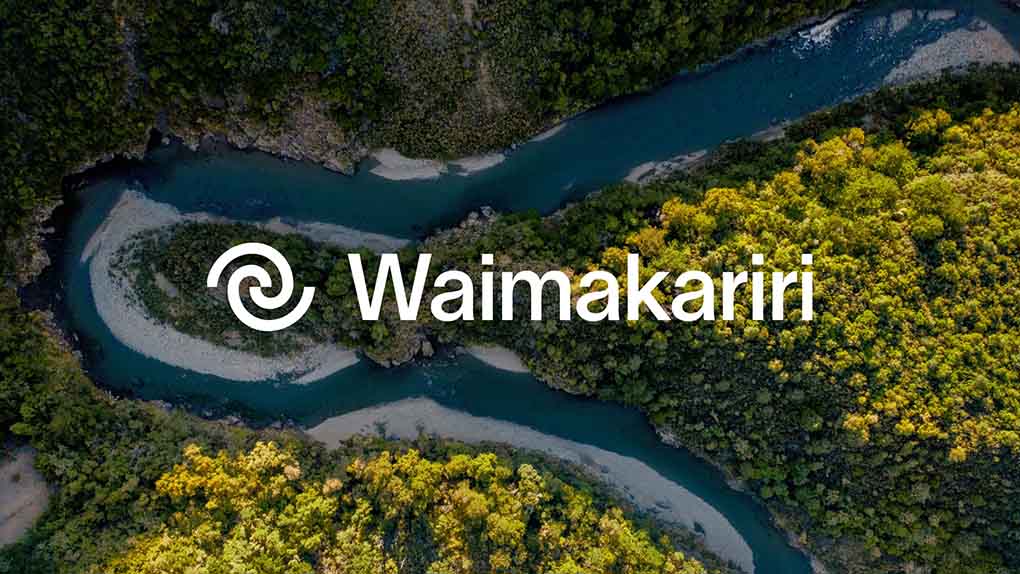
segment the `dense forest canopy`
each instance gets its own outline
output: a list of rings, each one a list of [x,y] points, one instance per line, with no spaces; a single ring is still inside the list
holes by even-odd
[[[668,537],[657,541],[631,524],[617,508],[598,509],[589,495],[523,464],[514,468],[491,452],[474,456],[458,454],[433,462],[413,449],[397,456],[385,451],[369,459],[355,458],[345,470],[345,478],[305,479],[299,462],[274,444],[260,442],[249,452],[211,457],[192,445],[185,449],[183,462],[156,482],[156,493],[168,499],[175,514],[160,529],[136,540],[131,549],[111,561],[106,572],[132,574],[213,573],[240,567],[260,572],[378,574],[433,572],[533,572],[706,574],[703,565],[671,549]]]
[[[744,5],[721,5],[696,23],[679,18],[686,5],[510,1],[467,3],[412,1],[59,0],[55,2],[0,1],[0,215],[3,244],[0,266],[5,281],[30,278],[45,264],[31,235],[61,194],[64,177],[117,154],[139,155],[153,126],[191,138],[195,133],[264,134],[271,140],[309,132],[356,160],[368,145],[390,145],[414,155],[460,155],[509,144],[531,135],[559,117],[619,94],[650,87],[683,67],[701,64],[803,17],[846,5],[829,1],[762,6],[753,17]],[[223,514],[219,532],[207,527],[208,511],[161,489],[181,473],[185,444],[240,461],[266,451],[254,443],[262,434],[213,426],[132,401],[115,399],[94,388],[41,316],[23,311],[14,292],[5,286],[0,294],[0,424],[4,439],[28,440],[38,452],[38,466],[56,491],[50,510],[25,541],[0,552],[0,572],[84,572],[109,567],[172,569],[171,564],[146,562],[146,551],[172,539],[184,562],[206,550],[229,562],[264,532],[247,530],[249,516]],[[702,572],[703,568],[585,492],[583,482],[557,485],[564,472],[541,474],[545,497],[531,512],[523,534],[513,519],[492,528],[513,527],[493,545],[478,522],[444,522],[451,530],[429,539],[431,558],[463,566],[464,555],[475,563],[529,569],[543,564],[560,570]],[[421,511],[397,525],[350,506],[351,489],[331,503],[313,495],[307,480],[260,503],[285,505],[321,513],[337,504],[333,522],[320,520],[304,531],[330,553],[281,542],[281,550],[311,558],[320,571],[337,571],[339,559],[357,550],[364,571],[387,570],[413,547],[378,543],[378,536],[421,527],[435,517],[436,499],[418,492]],[[471,494],[471,480],[436,487],[452,500],[464,493],[472,504],[517,504],[487,483],[485,494]],[[285,448],[272,456],[295,457],[301,470],[322,469],[322,453],[284,436]],[[649,39],[677,33],[695,39],[671,43],[655,53],[638,53],[627,38],[639,25]],[[433,470],[463,461],[434,451],[412,467]],[[374,332],[382,359],[400,329]],[[388,493],[344,482],[370,505]],[[377,449],[361,452],[365,473],[387,460]],[[247,505],[243,489],[220,494],[224,503]],[[193,540],[187,525],[201,526],[210,539]],[[485,457],[466,462],[522,470]],[[546,538],[531,536],[538,523],[548,526]],[[342,309],[321,310],[324,325]],[[518,478],[503,477],[500,487],[519,486]],[[220,478],[237,469],[225,461]],[[243,476],[229,479],[243,488]],[[516,506],[507,516],[521,518]]]
[[[449,266],[468,269],[483,251],[503,253],[502,265],[582,271],[595,265],[614,269],[623,250],[640,251],[646,270],[737,267],[757,250],[785,268],[804,250],[816,254],[817,320],[807,324],[746,322],[678,325],[646,321],[589,327],[579,323],[411,325],[388,319],[368,327],[351,320],[354,302],[343,263],[301,256],[317,247],[298,240],[284,247],[299,265],[299,281],[324,288],[310,320],[311,335],[357,346],[382,362],[409,359],[424,335],[446,342],[498,342],[522,354],[540,377],[558,388],[640,406],[666,437],[719,461],[811,540],[834,563],[872,573],[912,567],[937,573],[999,573],[1020,570],[1018,331],[1020,179],[1020,82],[1015,71],[981,72],[899,92],[884,92],[798,124],[779,143],[730,145],[716,164],[698,173],[641,187],[620,186],[550,218],[522,215],[434,237],[425,246]],[[198,0],[0,0],[0,223],[4,280],[25,271],[25,235],[60,195],[63,177],[111,154],[141,151],[154,124],[180,133],[248,129],[279,135],[301,123],[291,112],[310,98],[313,128],[333,127],[361,145],[390,145],[414,155],[456,155],[508,144],[563,116],[617,95],[652,87],[683,67],[692,67],[801,19],[848,5],[846,1],[715,3],[515,0],[480,2],[470,16],[461,3],[384,0],[339,2]],[[284,434],[273,447],[258,433],[215,426],[97,391],[38,315],[22,311],[14,291],[3,286],[0,298],[0,433],[34,445],[42,472],[58,489],[52,508],[26,540],[0,553],[0,572],[184,567],[201,552],[229,564],[267,537],[280,549],[280,572],[306,561],[327,573],[355,551],[368,571],[392,571],[405,556],[455,569],[472,564],[700,573],[700,566],[583,491],[540,472],[540,488],[526,466],[467,452],[383,454],[380,448],[356,446],[332,456]],[[505,496],[509,488],[549,489],[537,506]],[[173,272],[190,243],[186,235],[173,234],[180,245],[159,263]],[[231,237],[216,228],[195,229],[209,250]],[[385,510],[396,495],[421,512],[392,516]],[[472,518],[474,505],[501,509],[493,525]],[[284,540],[271,528],[300,525],[303,539]],[[252,481],[251,467],[280,488],[262,492]],[[149,561],[166,544],[177,565]],[[444,504],[465,504],[461,515],[441,511]],[[216,324],[194,323],[194,333],[211,333]],[[273,510],[260,518],[242,510],[247,506]],[[491,466],[496,480],[470,475]],[[544,540],[539,524],[560,533]]]
[[[766,271],[797,268],[802,253],[814,253],[815,319],[807,321],[751,321],[748,305],[737,305],[735,321],[680,323],[647,318],[634,322],[485,321],[442,323],[425,319],[413,329],[390,308],[379,323],[361,324],[344,253],[297,238],[257,232],[287,255],[300,279],[321,289],[305,328],[325,339],[357,347],[384,363],[426,336],[444,342],[502,344],[520,353],[538,376],[556,388],[640,406],[664,435],[720,462],[783,515],[822,539],[851,540],[858,550],[843,561],[877,571],[909,562],[940,573],[1011,571],[1020,555],[1016,473],[1020,456],[1020,325],[1013,310],[1020,296],[1020,172],[1016,171],[1020,141],[1020,75],[1014,70],[985,70],[899,90],[887,90],[791,126],[789,138],[772,143],[740,143],[725,147],[715,161],[694,172],[643,186],[621,185],[547,218],[519,214],[438,233],[417,249],[433,254],[433,274],[448,267],[480,274],[480,253],[497,253],[497,269],[563,269],[576,276],[594,267],[615,271],[625,298],[625,253],[640,253],[644,277],[657,271],[747,269],[753,253],[768,253]],[[158,270],[186,285],[188,270],[207,264],[245,232],[244,227],[202,224],[179,227],[151,244]],[[216,333],[225,307],[205,294],[199,322],[176,321],[181,328],[205,337]],[[678,293],[665,282],[658,295],[667,301]],[[404,252],[408,275],[416,262],[414,249]],[[520,296],[518,317],[527,317],[528,300]]]
[[[417,157],[462,156],[524,140],[559,118],[621,94],[653,87],[682,68],[699,65],[809,16],[848,6],[849,0],[726,2],[694,5],[681,1],[597,2],[534,0],[496,0],[464,3],[441,0],[61,0],[54,2],[0,0],[0,94],[0,226],[4,230],[3,273],[38,271],[38,262],[25,261],[35,252],[12,245],[60,195],[62,177],[118,152],[142,153],[152,126],[196,139],[203,133],[226,133],[233,142],[263,141],[271,149],[350,166],[372,146],[390,146]]]
[[[884,557],[930,566],[935,572],[1001,571],[1000,560],[1020,560],[1016,473],[1020,459],[1020,328],[1014,310],[1020,294],[1020,244],[1017,239],[1020,192],[1017,151],[1020,147],[1020,105],[961,118],[938,107],[917,111],[893,133],[854,128],[800,143],[790,166],[764,177],[693,190],[682,182],[650,185],[668,198],[637,211],[626,209],[606,218],[614,224],[577,242],[568,227],[554,221],[500,224],[481,247],[512,246],[508,259],[578,265],[562,257],[565,245],[577,245],[579,263],[617,269],[622,281],[621,253],[639,251],[647,270],[703,269],[712,272],[746,265],[751,253],[765,253],[778,271],[795,267],[802,252],[814,253],[815,321],[752,322],[749,308],[738,308],[736,322],[665,323],[654,320],[593,326],[580,322],[523,324],[517,330],[462,322],[446,337],[501,342],[526,355],[540,377],[557,387],[643,406],[657,425],[679,441],[726,461],[738,476],[754,484],[762,497],[803,512],[818,531],[859,540],[878,562]],[[478,247],[455,243],[454,259],[472,259]],[[441,240],[426,248],[443,249]],[[672,298],[668,284],[661,295]]]
[[[703,552],[687,533],[662,529],[625,511],[608,491],[571,467],[534,454],[506,450],[498,446],[474,447],[422,436],[413,445],[368,437],[328,450],[292,432],[251,430],[214,423],[138,401],[116,399],[91,385],[71,353],[54,342],[39,314],[21,311],[11,289],[0,290],[0,421],[5,442],[16,436],[35,447],[37,465],[54,491],[47,512],[21,542],[0,549],[0,572],[15,574],[104,572],[184,574],[223,572],[358,574],[440,572],[529,572],[536,571],[687,574],[726,573],[733,570]],[[693,548],[699,557],[679,552],[683,547]]]
[[[1015,569],[1020,555],[1016,473],[1020,459],[1020,328],[1014,310],[1020,295],[1019,174],[1020,106],[960,118],[938,106],[914,112],[896,128],[867,134],[857,127],[800,143],[790,165],[769,176],[692,190],[685,182],[653,184],[646,197],[662,192],[667,198],[634,211],[629,207],[605,218],[613,223],[576,241],[569,227],[553,221],[500,224],[482,247],[515,246],[509,259],[618,269],[623,251],[639,251],[648,270],[702,269],[714,271],[746,265],[751,253],[765,253],[777,270],[795,267],[802,252],[814,253],[815,321],[752,322],[749,308],[738,309],[736,322],[673,324],[649,320],[612,325],[530,323],[516,330],[462,322],[448,338],[498,341],[526,355],[540,377],[557,387],[643,406],[657,426],[681,442],[725,461],[764,498],[803,512],[818,531],[859,540],[878,564],[885,557],[926,565],[937,572],[1000,571],[1003,558]],[[474,257],[476,245],[455,245],[454,259]],[[564,245],[577,245],[578,261],[563,260]]]
[[[245,2],[238,1],[210,2],[198,0],[153,0],[138,3],[134,24],[140,27],[137,50],[152,95],[158,104],[188,114],[201,114],[209,108],[226,108],[228,98],[245,98],[244,108],[270,121],[279,121],[295,83],[321,96],[332,109],[334,120],[350,125],[377,116],[384,108],[382,63],[373,49],[378,44],[371,18],[377,3],[373,0],[346,2],[300,0]]]

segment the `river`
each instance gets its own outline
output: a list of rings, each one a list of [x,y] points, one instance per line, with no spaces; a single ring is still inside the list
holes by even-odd
[[[570,120],[547,137],[520,145],[501,163],[467,176],[452,168],[438,178],[397,182],[373,175],[371,159],[351,178],[312,165],[226,149],[191,151],[177,145],[161,146],[140,163],[107,173],[82,190],[63,253],[64,302],[71,327],[80,338],[90,372],[102,385],[145,398],[188,404],[210,413],[239,412],[254,418],[288,418],[326,438],[382,420],[390,433],[405,434],[420,423],[436,432],[535,445],[587,465],[624,488],[637,503],[704,532],[709,547],[758,574],[803,574],[811,571],[807,557],[787,545],[785,535],[772,525],[766,512],[749,497],[730,489],[721,474],[685,451],[664,445],[643,417],[633,410],[554,392],[529,375],[496,370],[466,355],[443,354],[429,363],[386,370],[363,361],[315,383],[233,382],[162,363],[132,350],[116,338],[97,312],[86,265],[79,258],[125,188],[141,190],[147,197],[186,212],[205,212],[240,220],[318,221],[403,238],[418,239],[430,230],[457,222],[468,212],[486,204],[504,212],[533,209],[546,213],[595,189],[623,179],[636,168],[749,135],[877,87],[927,70],[932,61],[1016,60],[1020,36],[1020,18],[996,1],[882,2],[807,29],[703,70],[682,74],[654,93],[622,99]]]

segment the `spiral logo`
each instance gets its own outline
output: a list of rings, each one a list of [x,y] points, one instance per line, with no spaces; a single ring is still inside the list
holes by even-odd
[[[249,296],[255,305],[263,309],[278,309],[288,302],[293,292],[294,282],[291,267],[280,252],[266,244],[252,242],[240,244],[229,249],[214,262],[207,276],[207,286],[211,288],[217,287],[220,276],[228,264],[240,257],[248,255],[257,255],[265,258],[274,264],[279,271],[282,283],[280,292],[274,296],[265,296],[262,291],[272,286],[272,281],[268,272],[258,265],[244,265],[229,276],[227,287],[227,296],[232,311],[241,322],[253,329],[265,332],[272,332],[284,329],[296,323],[309,309],[314,296],[314,287],[304,287],[302,294],[297,306],[285,316],[274,319],[263,319],[250,314],[241,301],[240,285],[245,279],[254,278],[259,285],[249,288]]]

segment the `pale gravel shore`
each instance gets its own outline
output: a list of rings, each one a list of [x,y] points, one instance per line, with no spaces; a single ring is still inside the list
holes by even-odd
[[[1020,53],[1001,32],[983,20],[976,19],[971,26],[948,32],[935,41],[917,48],[912,55],[889,72],[883,80],[884,84],[901,84],[930,77],[944,70],[955,69],[971,64],[1001,64],[1020,63]],[[641,184],[656,180],[700,162],[707,156],[709,150],[700,150],[659,162],[653,161],[641,163],[630,170],[624,181]],[[885,20],[885,26],[880,26],[873,32],[877,35],[894,35],[903,31],[916,19],[927,21],[947,21],[959,16],[954,10],[913,10],[903,9],[890,14]],[[849,13],[842,13],[799,33],[806,43],[823,45],[830,41],[833,33],[847,17]],[[746,138],[751,141],[772,141],[784,137],[788,122],[765,129]]]
[[[624,181],[633,183],[644,184],[665,177],[676,172],[686,170],[702,161],[708,157],[708,150],[704,149],[676,156],[668,160],[656,162],[652,161],[643,163],[631,169]]]
[[[0,547],[16,542],[35,522],[46,509],[49,499],[49,490],[43,478],[34,467],[35,451],[28,447],[22,447],[14,453],[14,457],[0,464]]]
[[[506,160],[506,155],[500,152],[496,152],[466,157],[446,162],[438,160],[409,158],[404,156],[394,149],[385,148],[372,152],[372,157],[379,163],[369,171],[374,175],[394,181],[425,180],[437,178],[450,171],[450,166],[456,167],[456,174],[463,176],[470,176],[498,165]]]
[[[518,373],[526,373],[530,372],[529,368],[517,354],[506,348],[498,346],[469,346],[465,348],[467,353],[481,361],[487,365],[500,370]]]
[[[955,10],[947,9],[925,10],[913,9],[902,9],[894,12],[884,19],[888,27],[888,31],[890,35],[894,35],[904,30],[916,19],[928,21],[947,21],[957,17],[958,13]],[[883,19],[877,19],[880,23]]]
[[[369,171],[373,174],[390,180],[399,181],[429,179],[434,179],[439,177],[447,171],[445,164],[438,160],[407,158],[394,149],[386,148],[372,152],[372,157],[379,163]]]
[[[458,175],[469,176],[500,164],[507,158],[503,153],[492,153],[488,154],[472,156],[452,161],[449,164],[459,169]]]
[[[896,66],[883,80],[888,84],[898,84],[933,75],[943,70],[957,68],[971,64],[1006,64],[1020,62],[1020,54],[1005,36],[990,24],[981,20],[975,20],[974,25],[946,33],[937,40],[916,49],[910,58]]]
[[[681,154],[665,161],[649,161],[640,164],[631,169],[625,177],[623,181],[639,184],[646,183],[672,173],[690,168],[708,157],[710,152],[706,148],[685,154]],[[758,131],[744,138],[748,141],[769,142],[784,138],[789,122],[783,122]]]
[[[348,249],[366,248],[375,253],[394,252],[410,244],[411,240],[363,231],[343,226],[319,222],[287,222],[278,217],[256,225],[262,228],[279,234],[298,234],[317,242],[337,247]]]
[[[915,15],[913,10],[904,9],[896,11],[887,18],[889,27],[889,32],[894,35],[906,29],[913,19]]]
[[[624,179],[624,181],[632,183],[640,183],[649,174],[655,170],[659,163],[654,161],[649,161],[640,164],[631,169]]]
[[[121,246],[139,233],[183,222],[222,221],[205,214],[182,214],[173,206],[156,202],[133,190],[126,190],[86,246],[81,257],[82,263],[88,263],[92,290],[98,315],[119,341],[133,350],[149,357],[174,366],[235,381],[258,381],[292,377],[303,383],[315,381],[357,363],[359,359],[353,351],[330,344],[322,344],[293,355],[282,357],[268,358],[220,346],[180,332],[151,318],[132,292],[129,279],[111,269],[113,259]]]
[[[529,143],[534,142],[541,142],[549,139],[561,132],[567,125],[569,121],[564,121],[559,123],[547,130],[533,137],[529,141]]]
[[[635,505],[665,520],[692,529],[703,528],[705,546],[724,559],[731,561],[750,574],[754,573],[754,558],[751,548],[729,521],[708,503],[681,486],[669,480],[641,461],[596,447],[542,433],[525,426],[486,417],[478,417],[444,407],[427,398],[412,398],[355,411],[331,418],[306,431],[308,435],[332,448],[344,440],[358,434],[374,434],[382,427],[387,437],[415,439],[421,431],[469,443],[496,442],[546,453],[587,468],[591,474],[617,489]]]
[[[326,352],[320,355],[315,356],[312,362],[316,363],[313,369],[303,374],[292,381],[295,384],[306,384],[316,382],[360,362],[357,355],[352,351],[333,345],[329,346],[342,352]]]
[[[936,9],[925,12],[924,14],[927,19],[931,21],[945,21],[953,19],[957,16],[957,11],[950,9]]]

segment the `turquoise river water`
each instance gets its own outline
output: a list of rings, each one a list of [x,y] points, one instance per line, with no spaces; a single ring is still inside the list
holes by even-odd
[[[139,396],[268,418],[285,417],[307,427],[336,415],[412,397],[425,397],[463,413],[506,421],[639,460],[707,502],[727,518],[754,553],[754,570],[760,574],[803,574],[811,571],[806,556],[788,546],[784,536],[751,498],[730,489],[717,471],[688,453],[662,444],[640,413],[618,406],[574,397],[551,390],[529,375],[499,371],[467,356],[448,356],[425,364],[386,370],[361,362],[314,384],[298,385],[279,382],[237,383],[171,366],[137,353],[115,339],[96,311],[87,266],[78,261],[84,246],[127,185],[185,212],[203,211],[243,220],[282,219],[325,222],[415,239],[434,228],[455,223],[471,210],[487,204],[501,211],[537,210],[547,212],[594,189],[623,179],[635,166],[718,145],[726,140],[748,135],[879,86],[891,72],[921,48],[957,32],[993,31],[1014,47],[1020,45],[1020,17],[993,0],[977,2],[880,2],[825,26],[801,32],[702,71],[684,74],[652,94],[627,98],[572,119],[554,136],[517,147],[502,164],[468,176],[452,173],[431,180],[394,182],[369,174],[368,163],[351,178],[309,164],[281,160],[262,154],[225,150],[192,152],[177,146],[161,146],[140,163],[103,176],[82,191],[63,259],[64,299],[72,329],[80,336],[91,374],[104,385]]]

